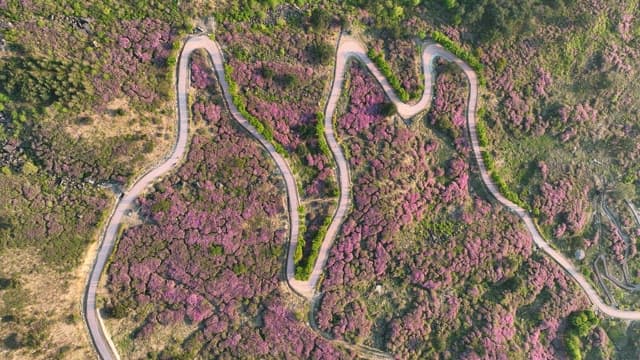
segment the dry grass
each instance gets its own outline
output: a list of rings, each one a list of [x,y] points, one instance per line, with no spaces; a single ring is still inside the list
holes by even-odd
[[[172,106],[166,111],[153,113],[140,111],[131,107],[126,97],[112,101],[102,113],[80,113],[77,118],[91,118],[91,124],[81,124],[70,122],[65,128],[66,133],[73,139],[97,139],[109,137],[146,134],[155,145],[152,151],[145,155],[145,163],[152,163],[160,159],[169,152],[175,141],[174,137],[176,124],[175,111]]]
[[[138,323],[134,321],[132,317],[127,317],[119,320],[113,319],[104,319],[105,324],[119,353],[123,358],[134,359],[142,359],[146,358],[149,352],[158,352],[166,348],[169,348],[171,344],[180,344],[184,342],[188,336],[198,329],[198,325],[185,323],[173,324],[166,326],[158,326],[150,336],[143,339],[137,340],[131,339],[130,335],[132,330],[136,328]]]
[[[85,359],[94,357],[84,324],[81,317],[81,302],[87,269],[91,264],[89,255],[83,265],[73,272],[61,273],[43,264],[33,249],[12,249],[4,251],[0,258],[1,265],[0,276],[17,279],[19,283],[17,290],[0,290],[0,309],[3,315],[10,313],[16,317],[16,321],[3,323],[0,327],[0,338],[4,342],[10,334],[15,333],[24,336],[29,330],[31,322],[41,322],[46,323],[43,340],[40,345],[31,348],[24,347],[11,351],[0,345],[0,359],[51,359],[57,357],[67,359]],[[88,255],[94,253],[97,246],[95,243],[88,251]],[[7,310],[10,301],[18,304],[11,310]]]

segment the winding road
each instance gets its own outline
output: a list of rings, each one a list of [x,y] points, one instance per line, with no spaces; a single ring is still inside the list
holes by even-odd
[[[180,55],[177,72],[178,128],[178,133],[176,145],[168,158],[143,176],[121,197],[108,221],[94,265],[91,271],[85,291],[83,311],[94,347],[102,359],[119,359],[117,351],[108,334],[96,305],[96,293],[102,273],[112,252],[118,236],[118,230],[127,210],[133,206],[136,199],[144,193],[148,186],[175,168],[185,155],[187,149],[188,137],[189,114],[187,102],[190,76],[189,67],[189,58],[192,52],[201,48],[207,51],[212,61],[226,101],[232,116],[248,132],[259,141],[276,163],[285,181],[288,203],[290,231],[289,230],[290,242],[289,254],[294,253],[297,245],[299,224],[298,211],[299,198],[294,177],[286,161],[275,149],[240,113],[233,103],[224,74],[223,58],[222,53],[217,43],[205,36],[195,36],[189,38],[185,43]],[[307,290],[303,284],[296,289],[294,281],[292,288],[303,296]],[[294,264],[290,255],[287,266],[287,272],[293,274]]]
[[[474,154],[484,184],[497,201],[518,215],[524,222],[535,244],[561,266],[578,283],[592,303],[601,312],[611,317],[628,320],[640,320],[640,311],[630,311],[620,310],[606,304],[582,273],[562,254],[547,243],[539,232],[533,220],[525,210],[503,196],[491,178],[484,163],[476,127],[476,116],[478,93],[478,76],[471,67],[439,44],[428,43],[424,44],[422,55],[424,78],[424,92],[420,100],[414,104],[407,104],[400,101],[387,80],[367,56],[365,46],[353,36],[342,35],[338,46],[335,69],[335,76],[325,114],[325,134],[338,166],[339,183],[341,195],[337,211],[323,244],[311,277],[309,281],[314,289],[322,271],[331,245],[350,205],[349,191],[350,185],[346,161],[333,132],[332,116],[338,101],[342,87],[349,58],[356,58],[365,65],[381,85],[386,94],[395,105],[400,116],[407,119],[429,108],[432,97],[432,85],[433,63],[435,58],[442,58],[459,66],[469,81],[469,93],[467,107],[467,124]]]
[[[550,256],[572,276],[582,288],[592,303],[603,313],[612,317],[630,320],[640,320],[640,312],[619,310],[604,303],[592,286],[567,258],[550,246],[539,233],[532,219],[526,211],[502,196],[488,174],[482,156],[476,130],[476,112],[478,92],[478,81],[476,73],[464,62],[438,44],[426,43],[423,48],[422,57],[425,90],[420,100],[414,104],[402,103],[386,79],[367,56],[365,47],[360,41],[350,35],[341,35],[338,44],[334,77],[329,98],[325,110],[325,136],[336,161],[340,194],[339,203],[320,250],[316,263],[308,281],[299,281],[294,278],[295,271],[293,257],[297,246],[299,226],[298,206],[300,202],[295,179],[287,162],[275,149],[241,114],[233,103],[224,74],[223,57],[219,45],[208,37],[203,35],[190,37],[185,43],[180,55],[177,71],[178,133],[175,147],[168,158],[143,176],[120,198],[107,224],[98,253],[87,283],[83,305],[84,315],[95,349],[102,359],[119,359],[118,353],[103,323],[96,305],[96,292],[102,274],[116,242],[119,228],[126,211],[134,205],[136,199],[144,193],[148,186],[175,168],[185,155],[187,148],[189,116],[187,97],[189,85],[189,56],[197,49],[205,49],[210,55],[228,107],[234,119],[259,141],[276,163],[283,176],[287,193],[289,220],[289,237],[290,241],[286,267],[286,274],[289,285],[296,293],[308,299],[314,299],[316,286],[322,275],[329,251],[351,204],[349,167],[335,135],[332,120],[342,89],[349,59],[354,58],[364,64],[378,81],[389,98],[396,106],[398,114],[406,120],[429,108],[432,98],[433,60],[439,57],[459,65],[469,81],[469,92],[467,112],[467,124],[474,154],[484,183],[496,200],[517,214],[524,222],[536,245]]]

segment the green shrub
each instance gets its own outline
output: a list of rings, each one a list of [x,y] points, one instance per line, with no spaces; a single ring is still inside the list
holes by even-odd
[[[326,157],[331,157],[331,152],[325,137],[324,130],[324,114],[319,111],[316,115],[317,122],[316,123],[316,137],[317,137],[320,150]]]
[[[506,198],[521,207],[525,207],[525,204],[521,201],[519,197],[515,192],[511,191],[506,183],[497,172],[495,169],[490,174],[491,178],[494,183],[498,188],[499,192]]]
[[[490,154],[486,151],[482,151],[482,156],[484,164],[487,170],[487,171],[492,172],[494,168],[494,163],[493,159]]]
[[[368,57],[375,63],[377,67],[385,77],[401,101],[405,102],[409,101],[410,97],[408,92],[403,88],[400,81],[397,77],[392,71],[390,66],[384,58],[382,53],[378,53],[372,47],[368,51]]]
[[[565,339],[568,357],[573,360],[581,360],[582,358],[580,347],[581,343],[580,339],[574,334],[568,334]]]
[[[285,74],[283,75],[278,77],[278,82],[282,84],[285,88],[290,88],[296,85],[298,81],[297,77],[295,75],[291,74]]]
[[[584,337],[588,335],[594,327],[598,325],[599,320],[595,314],[592,310],[585,310],[581,311],[576,311],[571,313],[568,320],[570,327],[570,331],[580,337]]]
[[[109,308],[108,311],[109,316],[115,319],[120,319],[124,318],[128,315],[129,311],[129,309],[124,303],[120,302],[119,302]]]
[[[481,85],[484,85],[486,82],[483,75],[483,65],[477,57],[466,50],[452,40],[443,33],[438,31],[433,31],[432,36],[433,40],[442,45],[452,53],[458,57],[463,60],[476,72],[479,81]]]
[[[487,134],[487,130],[484,122],[479,115],[476,124],[476,128],[478,139],[480,146],[484,147],[488,145],[489,143]]]
[[[224,250],[222,246],[221,245],[213,244],[212,244],[209,249],[209,251],[210,255],[215,256],[219,256],[223,254],[224,254]]]
[[[16,350],[22,347],[23,346],[21,337],[18,333],[14,332],[13,332],[3,339],[3,345],[6,349],[11,350]]]
[[[395,104],[391,102],[386,102],[382,105],[381,110],[381,114],[385,116],[390,116],[396,113],[397,112],[397,108]]]
[[[19,284],[18,281],[12,278],[0,278],[0,290],[10,289],[14,289],[18,287]]]
[[[247,266],[243,263],[238,263],[234,265],[232,269],[235,274],[238,275],[242,275],[246,273],[247,271]]]
[[[320,7],[313,9],[309,19],[311,26],[314,31],[322,31],[327,30],[330,24],[331,20],[331,14],[326,10]]]
[[[311,251],[308,256],[304,259],[300,259],[296,264],[295,273],[295,279],[300,280],[308,280],[309,277],[317,260],[319,252],[327,232],[330,224],[332,220],[332,217],[327,217],[314,237],[312,241],[311,247]]]
[[[156,213],[161,212],[165,212],[170,208],[171,204],[170,200],[166,199],[161,199],[152,205],[151,208],[152,212]]]
[[[287,153],[283,146],[275,141],[272,130],[266,126],[258,119],[246,110],[246,106],[239,96],[238,86],[234,81],[231,76],[233,69],[230,65],[226,64],[224,65],[225,75],[225,79],[227,82],[233,103],[244,118],[268,141],[272,144],[277,152],[286,157]]]
[[[142,152],[146,154],[150,153],[154,150],[155,146],[155,143],[152,141],[145,141],[143,145]]]
[[[332,60],[334,56],[334,48],[331,44],[321,41],[317,41],[307,47],[311,62],[318,64],[324,65],[328,65]]]
[[[27,161],[23,164],[22,169],[22,174],[27,176],[34,175],[39,171],[38,167],[30,161]]]
[[[306,244],[306,242],[303,235],[306,231],[305,220],[304,222],[305,216],[305,210],[302,204],[297,207],[298,215],[300,219],[299,224],[298,243],[297,241],[296,249],[294,255],[294,264],[298,264],[304,256],[304,251]]]
[[[274,71],[270,68],[266,66],[263,66],[262,69],[262,76],[266,79],[272,79],[274,76]]]
[[[93,120],[91,117],[85,116],[81,116],[83,117],[79,117],[75,120],[75,124],[78,125],[89,125],[93,124]]]

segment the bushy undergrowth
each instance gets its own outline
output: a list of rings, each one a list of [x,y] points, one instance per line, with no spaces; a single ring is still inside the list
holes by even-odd
[[[182,353],[192,357],[215,358],[225,357],[316,358],[340,358],[342,354],[296,319],[295,314],[287,307],[279,277],[286,252],[286,232],[282,182],[274,165],[256,141],[240,130],[227,111],[218,107],[223,103],[213,75],[201,76],[199,69],[207,69],[197,57],[191,70],[200,80],[193,83],[200,89],[192,107],[195,121],[206,129],[193,137],[186,162],[171,176],[155,186],[155,190],[139,200],[141,212],[146,220],[144,224],[125,230],[108,271],[112,312],[130,317],[139,327],[123,338],[131,336],[140,347],[157,331],[181,324],[198,325],[177,350],[168,345],[151,353],[161,357]]]
[[[533,254],[530,237],[520,225],[516,216],[478,196],[470,185],[473,174],[469,168],[470,150],[463,131],[465,123],[460,124],[455,148],[448,147],[450,132],[436,135],[418,121],[409,128],[404,123],[385,120],[379,112],[385,96],[374,79],[356,66],[350,70],[349,104],[346,112],[338,116],[338,134],[348,152],[353,181],[354,207],[344,224],[329,257],[322,287],[323,295],[315,318],[321,329],[348,341],[370,345],[389,351],[399,357],[428,358],[440,353],[453,358],[498,357],[508,353],[523,357],[552,357],[562,353],[562,349],[553,345],[554,339],[562,339],[567,318],[572,311],[585,307],[587,302],[558,266],[547,259]],[[434,128],[439,131],[439,124],[450,122],[466,105],[464,88],[460,89],[454,74],[445,72],[438,87],[447,95],[441,104],[434,104],[426,123],[433,119]]]
[[[335,50],[331,44],[329,36],[335,27],[330,17],[315,21],[315,17],[292,7],[283,6],[278,12],[274,12],[261,21],[258,27],[224,21],[225,28],[217,37],[229,55],[226,73],[232,86],[233,100],[246,118],[289,160],[300,188],[301,200],[307,213],[302,213],[302,228],[298,249],[299,260],[295,264],[305,268],[297,271],[298,277],[302,277],[314,265],[307,260],[316,257],[319,239],[317,229],[307,220],[312,218],[323,223],[323,219],[318,219],[318,211],[323,210],[324,216],[330,216],[331,212],[314,204],[336,196],[337,190],[333,166],[333,158],[325,138],[321,106],[330,75],[328,65],[333,58]],[[285,26],[283,21],[293,21],[289,26]],[[326,31],[314,31],[321,26]]]

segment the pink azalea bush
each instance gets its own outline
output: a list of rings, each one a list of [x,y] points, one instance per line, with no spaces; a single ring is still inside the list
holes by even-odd
[[[320,151],[315,129],[317,118],[316,113],[323,111],[319,106],[320,100],[324,95],[323,91],[329,80],[329,72],[326,67],[316,64],[306,49],[312,44],[323,40],[322,33],[294,31],[288,28],[277,29],[270,35],[250,30],[246,24],[237,24],[227,23],[218,38],[228,54],[228,62],[233,71],[231,75],[239,90],[239,95],[246,106],[247,111],[272,130],[275,140],[304,166],[300,171],[303,197],[314,198],[331,195],[332,187],[329,183],[333,181],[331,168],[323,165],[332,163],[331,158]],[[309,161],[308,155],[312,155],[316,161]]]
[[[466,122],[466,105],[468,88],[466,77],[459,69],[451,66],[444,60],[438,58],[436,67],[435,88],[434,97],[427,118],[429,122],[450,137],[456,146],[457,150],[465,154],[468,152],[467,139],[465,134]]]
[[[193,84],[199,89],[204,84],[213,95],[198,93],[193,109],[195,116],[206,120],[206,131],[193,136],[186,161],[175,173],[156,185],[152,192],[138,201],[144,224],[127,229],[120,240],[108,273],[108,286],[112,308],[124,308],[129,315],[146,308],[144,317],[132,318],[140,327],[133,334],[135,341],[144,342],[159,329],[185,323],[198,325],[181,349],[213,357],[245,358],[256,357],[337,359],[345,356],[298,320],[287,306],[279,279],[286,250],[286,230],[281,226],[285,212],[280,179],[274,176],[276,169],[258,144],[241,130],[226,111],[216,111],[212,117],[207,110],[212,104],[222,103],[218,87],[197,81]],[[198,79],[212,78],[212,74],[197,74]]]
[[[578,233],[583,229],[587,222],[587,216],[584,209],[588,202],[587,198],[588,188],[583,189],[583,191],[576,193],[571,192],[574,187],[570,180],[563,179],[558,181],[555,185],[547,182],[543,182],[540,188],[540,193],[534,196],[533,203],[535,211],[539,214],[544,225],[550,225],[562,220],[565,223],[559,224],[558,233],[558,237],[562,236],[566,230],[573,234]]]
[[[154,67],[164,66],[171,50],[175,35],[168,23],[154,19],[145,19],[143,20],[126,20],[121,22],[118,27],[119,33],[115,34],[105,56],[100,73],[94,77],[92,82],[96,92],[97,101],[101,104],[106,104],[111,100],[125,95],[143,104],[150,104],[160,100],[160,96],[169,95],[157,92],[159,78],[151,76],[141,77],[145,72],[150,73]]]
[[[337,117],[337,133],[348,150],[353,186],[353,209],[344,222],[328,259],[316,321],[320,329],[345,340],[370,345],[390,352],[399,358],[431,358],[439,354],[445,357],[471,359],[506,358],[506,354],[520,354],[526,358],[536,354],[553,358],[562,355],[562,348],[553,344],[562,338],[567,316],[573,311],[587,306],[587,302],[555,263],[533,253],[531,239],[514,214],[479,197],[468,183],[472,172],[466,147],[445,152],[451,159],[442,162],[442,143],[427,132],[413,131],[376,113],[385,100],[377,83],[361,68],[355,66],[350,69],[349,103],[345,113]],[[438,109],[457,109],[455,97],[440,104]],[[519,315],[519,308],[536,307]]]

